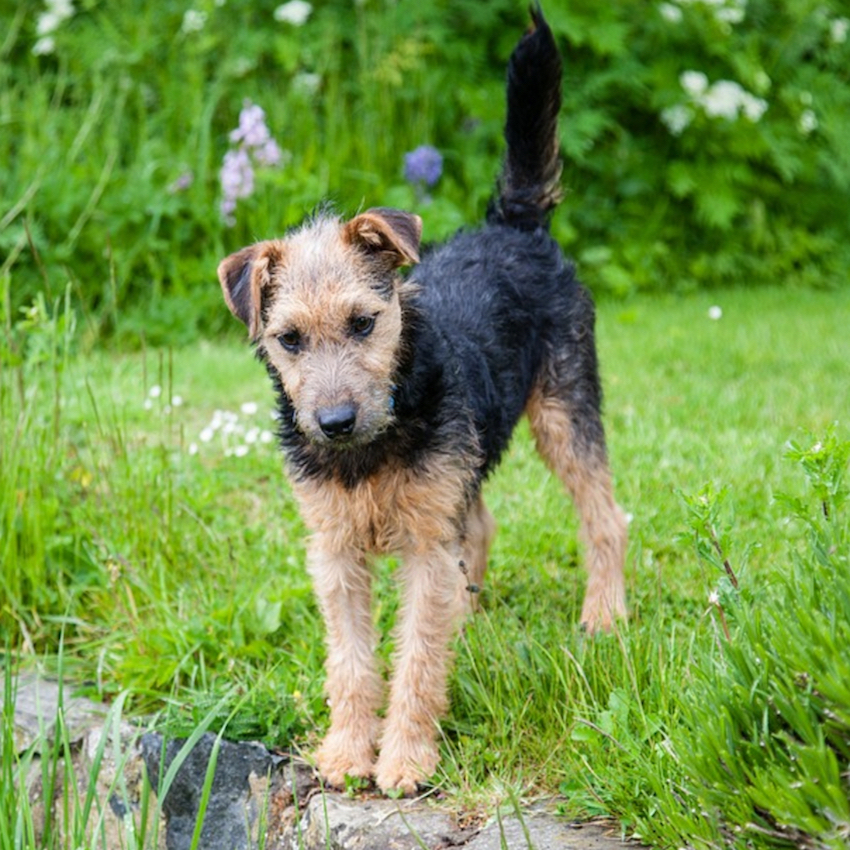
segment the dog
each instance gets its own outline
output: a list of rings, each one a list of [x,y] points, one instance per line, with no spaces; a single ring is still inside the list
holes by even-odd
[[[508,61],[505,163],[482,227],[464,231],[420,257],[421,219],[411,212],[372,208],[346,221],[323,209],[284,237],[247,246],[220,262],[218,274],[228,308],[245,324],[278,393],[281,441],[289,476],[310,536],[306,561],[327,630],[326,690],[330,707],[330,727],[315,757],[320,774],[329,785],[343,787],[346,777],[372,777],[382,791],[411,794],[434,773],[438,762],[437,723],[446,711],[451,639],[465,614],[476,607],[495,525],[481,498],[482,485],[505,451],[517,421],[526,414],[540,454],[571,494],[579,515],[589,577],[580,621],[588,630],[607,629],[626,612],[623,567],[627,537],[625,517],[614,500],[600,413],[601,393],[594,339],[594,304],[548,231],[549,216],[561,198],[557,122],[561,99],[561,57],[539,7]],[[401,596],[394,665],[384,721],[384,682],[373,658],[377,640],[371,612],[371,555],[399,553]],[[399,270],[416,265],[407,277]]]

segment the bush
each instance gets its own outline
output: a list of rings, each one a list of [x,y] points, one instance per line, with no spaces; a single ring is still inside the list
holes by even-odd
[[[0,198],[0,270],[13,273],[15,306],[29,303],[38,288],[52,301],[70,279],[95,336],[106,333],[158,342],[187,340],[227,322],[214,279],[215,263],[225,252],[291,225],[326,197],[348,212],[372,204],[418,207],[431,240],[480,219],[499,166],[505,60],[528,18],[523,4],[510,0],[398,3],[387,0],[294,0],[281,6],[267,0],[167,0],[162,4],[32,1],[17,5],[0,48]],[[580,259],[584,275],[595,289],[615,292],[761,282],[825,285],[847,277],[850,196],[850,39],[837,0],[813,5],[805,0],[670,0],[636,12],[632,2],[551,1],[545,10],[567,58],[562,139],[570,195],[553,223],[555,233]],[[261,107],[281,155],[276,165],[256,169],[251,195],[238,200],[234,226],[221,211],[220,169],[246,100]],[[443,153],[444,174],[429,192],[404,180],[403,155],[425,143]]]
[[[850,446],[831,433],[808,449],[793,444],[787,455],[803,466],[810,483],[810,499],[784,498],[807,543],[791,552],[787,571],[774,570],[775,584],[761,595],[748,599],[729,595],[714,604],[732,619],[731,636],[718,635],[719,651],[701,665],[696,684],[686,696],[685,726],[673,736],[673,747],[684,771],[683,783],[692,797],[690,814],[678,808],[670,817],[688,839],[705,832],[705,824],[732,846],[794,846],[806,848],[846,848],[850,839],[850,640],[850,519],[845,512],[850,492],[847,479]]]

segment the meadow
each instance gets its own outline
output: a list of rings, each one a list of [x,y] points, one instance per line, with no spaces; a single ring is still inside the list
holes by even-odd
[[[669,0],[636,15],[633,2],[549,1],[543,6],[565,56],[562,150],[567,195],[551,226],[597,298],[606,424],[618,499],[631,519],[627,572],[630,618],[612,635],[589,639],[577,627],[584,581],[574,513],[534,452],[524,424],[484,494],[499,524],[481,612],[459,636],[436,785],[444,806],[487,813],[547,796],[571,819],[606,817],[653,847],[847,847],[850,840],[850,521],[848,515],[850,312],[850,18],[839,0]],[[25,779],[60,768],[35,764],[36,748],[60,757],[68,740],[15,751],[10,696],[19,673],[35,670],[110,706],[110,712],[181,737],[207,729],[310,753],[325,726],[322,630],[304,565],[304,533],[277,451],[269,383],[223,303],[214,272],[217,260],[250,241],[281,232],[325,200],[347,213],[378,204],[417,210],[429,242],[480,220],[500,165],[505,60],[528,20],[525,4],[507,0],[163,1],[27,0],[0,7],[0,635],[5,687],[0,747],[0,850],[36,847]],[[390,663],[395,606],[392,558],[375,565],[382,657]],[[86,833],[85,800],[69,800],[74,846],[101,846]],[[60,847],[59,833],[48,829],[41,846]]]
[[[631,517],[627,576],[631,617],[614,635],[588,639],[577,627],[583,583],[574,516],[559,486],[537,459],[524,426],[485,493],[499,524],[481,613],[458,640],[450,713],[443,725],[443,764],[436,779],[446,805],[484,811],[509,801],[555,795],[565,816],[581,819],[605,815],[654,846],[715,845],[738,828],[749,843],[809,840],[812,846],[839,847],[847,838],[847,671],[848,603],[847,432],[848,292],[769,289],[601,302],[598,321],[610,449],[619,500]],[[202,724],[231,736],[311,751],[328,717],[322,694],[322,629],[303,564],[303,533],[273,439],[272,396],[264,371],[241,338],[228,334],[176,350],[74,353],[71,316],[62,310],[30,332],[41,339],[41,362],[4,371],[0,389],[2,420],[3,624],[8,660],[64,680],[132,716],[156,716],[159,727],[184,737]],[[775,811],[761,803],[757,764],[742,749],[752,735],[768,736],[767,774],[778,784],[789,746],[821,746],[822,763],[810,753],[809,778],[832,795],[827,801],[812,795],[804,815],[795,816],[799,777],[775,793]],[[375,616],[387,636],[379,650],[389,661],[394,607],[392,561],[379,564]],[[770,656],[771,680],[726,681],[738,662],[732,652]],[[696,759],[730,761],[733,747],[741,771],[723,796]],[[788,689],[797,715],[776,725],[758,705],[772,687]],[[807,661],[780,653],[777,630],[812,653]],[[794,613],[792,603],[824,618],[830,641]],[[0,811],[19,812],[22,801],[4,784]]]

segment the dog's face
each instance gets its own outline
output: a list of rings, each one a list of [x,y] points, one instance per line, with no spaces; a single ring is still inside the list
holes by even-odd
[[[417,262],[422,221],[416,216],[392,210],[377,209],[366,212],[347,222],[321,216],[284,239],[256,243],[224,259],[217,269],[228,307],[247,327],[260,352],[279,374],[282,386],[293,406],[297,428],[314,444],[343,448],[368,443],[392,422],[393,375],[398,363],[402,337],[402,312],[403,284],[396,270],[401,266]]]

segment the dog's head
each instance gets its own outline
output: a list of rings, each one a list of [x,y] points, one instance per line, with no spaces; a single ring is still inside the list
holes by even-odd
[[[390,209],[371,209],[347,222],[321,215],[283,239],[265,241],[244,248],[221,261],[217,271],[228,307],[246,326],[262,357],[275,369],[295,412],[296,427],[314,444],[341,447],[368,443],[392,422],[393,376],[401,354],[403,302],[410,289],[397,272],[401,266],[417,263],[422,224],[418,216]]]

